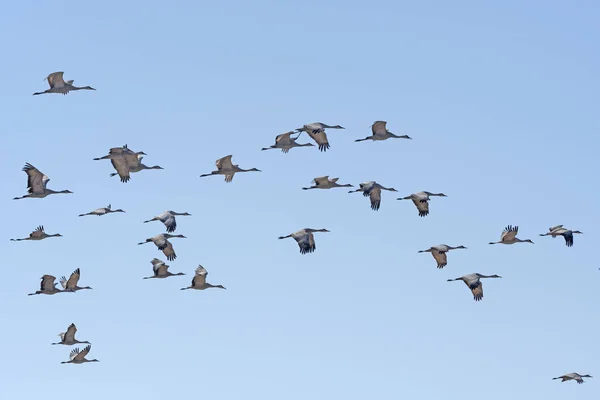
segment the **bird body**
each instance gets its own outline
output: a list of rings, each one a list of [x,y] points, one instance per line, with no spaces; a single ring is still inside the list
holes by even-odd
[[[224,175],[227,183],[231,182],[236,172],[248,172],[252,171],[261,172],[261,171],[255,168],[247,169],[242,169],[237,165],[232,164],[232,155],[228,155],[219,159],[215,163],[217,170],[211,172],[211,173],[199,175],[203,177],[214,175]]]
[[[339,187],[354,187],[350,184],[337,184],[339,178],[329,178],[329,176],[318,177],[314,178],[312,182],[315,185],[308,187],[303,187],[302,190],[319,189],[329,189]]]
[[[125,211],[121,209],[112,210],[111,208],[111,204],[110,203],[107,207],[103,207],[95,210],[94,211],[82,214],[79,214],[79,217],[91,215],[95,215],[100,216],[105,215],[111,213],[116,213],[118,212],[125,213]]]
[[[295,141],[299,137],[293,138],[290,136],[296,132],[290,131],[276,136],[275,144],[270,146],[266,148],[262,148],[261,150],[280,149],[284,153],[288,153],[291,148],[298,147],[304,147],[315,146],[311,143],[299,144]]]
[[[79,350],[79,348],[76,348],[71,351],[69,361],[65,361],[60,363],[63,364],[70,363],[75,364],[80,364],[90,362],[99,362],[99,360],[95,359],[89,360],[85,358],[91,349],[91,345],[89,345],[82,349],[84,350]]]
[[[501,276],[495,275],[486,276],[479,273],[473,273],[458,278],[452,279],[448,279],[447,282],[462,280],[472,292],[475,301],[479,301],[483,299],[483,295],[482,284],[480,280],[483,278],[501,278]]]
[[[172,273],[168,270],[169,266],[159,259],[155,258],[151,262],[153,268],[153,272],[154,272],[153,276],[145,277],[142,279],[148,279],[157,278],[161,279],[163,278],[167,278],[171,276],[175,276],[186,275],[182,272],[176,273]]]
[[[49,181],[49,177],[40,171],[35,167],[29,163],[26,163],[22,170],[27,173],[28,179],[27,184],[28,190],[28,194],[20,197],[15,197],[14,200],[29,198],[44,198],[52,194],[70,194],[74,193],[68,190],[56,191],[49,189],[46,186]]]
[[[204,290],[210,288],[214,288],[227,289],[222,285],[213,285],[206,282],[206,280],[208,273],[206,269],[200,264],[195,270],[195,274],[193,278],[190,286],[179,289],[182,290],[189,290],[187,289]]]
[[[522,240],[516,237],[519,228],[516,226],[508,225],[503,231],[501,235],[501,240],[497,242],[491,242],[488,244],[505,244],[510,245],[516,243],[522,242],[535,243],[529,239]]]
[[[182,235],[173,235],[166,233],[160,234],[147,239],[143,242],[138,243],[139,246],[146,243],[153,242],[159,250],[162,250],[164,255],[166,256],[169,261],[173,261],[177,257],[175,253],[172,245],[168,239],[173,238],[187,238]]]
[[[186,212],[180,213],[168,210],[167,210],[151,219],[143,222],[146,223],[154,221],[158,221],[162,222],[165,226],[168,232],[174,232],[177,227],[176,220],[175,216],[190,216],[192,215]]]
[[[592,376],[588,374],[584,375],[582,375],[578,373],[572,372],[574,373],[570,373],[557,377],[553,378],[553,380],[561,379],[561,383],[569,380],[573,380],[577,381],[578,384],[583,384],[584,382],[585,381],[581,378],[592,378]]]
[[[551,236],[554,238],[558,236],[563,236],[567,247],[573,247],[573,234],[582,234],[584,233],[578,230],[573,230],[567,229],[562,225],[557,225],[549,228],[549,232],[539,235],[542,236]]]
[[[371,209],[375,211],[379,210],[381,202],[381,190],[385,190],[390,191],[397,192],[397,190],[393,188],[388,188],[381,185],[374,181],[361,182],[358,189],[349,191],[349,193],[362,192],[365,197],[370,197]]]
[[[433,246],[426,250],[420,250],[419,253],[430,252],[437,263],[437,267],[440,269],[444,268],[447,264],[447,257],[446,253],[451,250],[458,249],[466,249],[466,247],[461,245],[456,247],[449,246],[445,244],[441,244],[439,245]]]
[[[397,200],[412,200],[418,211],[420,217],[426,217],[429,213],[429,204],[430,196],[447,197],[444,193],[434,193],[425,191],[421,191],[402,198],[398,198]]]
[[[71,91],[84,90],[97,90],[90,86],[78,87],[73,85],[74,81],[72,80],[64,81],[63,76],[64,72],[60,71],[61,72],[55,72],[48,75],[47,80],[50,88],[42,92],[33,93],[33,95],[39,95],[44,94],[57,93],[65,95]]]
[[[52,343],[52,345],[72,345],[81,343],[82,344],[90,344],[90,341],[80,341],[75,338],[75,333],[78,331],[74,323],[71,323],[68,328],[66,332],[63,332],[58,335],[61,339],[61,341],[56,343]]]
[[[326,229],[319,229],[305,228],[290,234],[286,236],[281,236],[277,239],[293,238],[297,243],[300,249],[301,254],[311,253],[315,251],[316,247],[313,234],[315,232],[331,232]]]
[[[93,289],[89,286],[81,287],[78,286],[78,282],[80,278],[81,273],[78,267],[70,276],[68,281],[64,275],[60,279],[60,283],[64,290],[68,292],[74,292],[85,289]]]
[[[390,132],[386,127],[387,123],[386,121],[375,121],[371,128],[372,128],[372,135],[367,137],[363,139],[358,139],[354,142],[359,142],[368,140],[377,141],[382,141],[391,138],[413,139],[409,135],[398,136]]]
[[[24,238],[10,239],[12,241],[19,241],[30,240],[37,241],[45,239],[51,237],[62,237],[62,235],[58,233],[56,234],[49,234],[45,233],[43,225],[39,225],[34,231],[30,233],[29,237]]]

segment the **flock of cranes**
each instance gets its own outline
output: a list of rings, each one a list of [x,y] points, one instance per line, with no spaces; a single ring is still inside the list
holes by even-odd
[[[325,152],[331,147],[325,129],[346,129],[341,126],[314,122],[276,136],[274,144],[261,150],[280,149],[284,154],[296,147],[315,147],[313,143],[297,143],[299,136],[304,132],[313,140],[320,151]],[[115,172],[110,177],[118,175],[124,184],[131,180],[131,173],[153,169],[164,169],[158,165],[149,167],[142,163],[144,151],[134,151],[126,145],[109,149],[108,154],[92,160],[110,160]],[[177,228],[176,216],[192,216],[187,212],[177,212],[168,210],[142,223],[160,221],[165,227],[167,233],[161,233],[137,244],[153,243],[164,255],[168,261],[175,261],[177,256],[170,238],[187,238],[181,234],[174,234]],[[28,194],[13,199],[42,198],[52,194],[73,194],[68,190],[56,191],[48,188],[49,177],[27,162],[23,170],[27,175]],[[92,288],[78,286],[81,273],[79,267],[68,278],[62,276],[60,282],[62,289],[57,288],[56,277],[48,274],[42,276],[39,290],[28,295],[67,293]],[[89,342],[75,340],[76,326],[72,324],[60,335],[61,341],[52,345],[65,345],[88,344],[81,351],[78,347],[71,351],[69,361],[61,362],[77,364],[99,361],[86,358],[92,347]],[[314,233],[329,233],[328,229],[305,228],[278,238],[279,239],[293,238],[297,243],[301,254],[313,253],[316,249]],[[399,192],[394,188],[386,187],[375,181],[359,183],[359,188],[347,192],[352,193],[360,192],[370,200],[371,209],[377,211],[381,208],[382,191]],[[225,182],[232,183],[235,173],[248,172],[262,172],[256,168],[244,169],[232,163],[232,154],[215,160],[216,170],[199,176],[223,175]],[[76,90],[97,90],[89,86],[75,87],[72,80],[64,81],[62,72],[55,72],[46,77],[50,88],[35,95],[54,93],[66,94]],[[463,281],[477,302],[483,300],[482,279],[502,277],[496,274],[490,275],[472,273],[446,281]],[[443,193],[421,191],[396,199],[412,201],[420,217],[428,217],[430,197],[448,197]],[[387,130],[387,121],[375,121],[371,127],[372,135],[354,141],[383,141],[391,138],[414,139],[407,135],[397,135]],[[467,249],[464,245],[454,246],[439,244],[418,252],[431,254],[440,270],[447,266],[447,253],[452,250]],[[223,285],[214,285],[207,282],[208,271],[200,264],[195,270],[190,285],[180,290],[217,288],[226,289]],[[302,187],[303,190],[355,187],[350,183],[338,184],[339,178],[321,176],[313,179],[311,187]],[[160,279],[187,274],[181,272],[172,273],[165,262],[157,258],[150,260],[154,273],[142,279]],[[562,225],[555,225],[539,236],[563,237],[568,247],[573,247],[573,236],[582,232],[566,228]],[[519,227],[508,225],[503,231],[499,241],[488,243],[495,244],[535,243],[530,239],[517,238]],[[47,234],[42,225],[25,238],[11,239],[12,241],[41,240],[51,237],[62,237],[59,233]],[[79,214],[79,216],[101,216],[113,213],[126,213],[121,209],[114,209],[109,205],[90,212]],[[583,384],[583,379],[592,376],[575,373],[570,373],[552,379],[573,380]]]

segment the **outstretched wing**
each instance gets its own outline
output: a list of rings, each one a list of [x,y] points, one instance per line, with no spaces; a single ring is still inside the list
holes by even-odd
[[[324,152],[325,151],[330,148],[330,146],[325,132],[321,130],[322,131],[308,131],[307,134],[317,143],[319,150]]]
[[[70,289],[76,287],[80,278],[80,268],[77,268],[70,276],[70,277],[66,283],[66,287]]]
[[[44,174],[32,165],[30,163],[26,163],[24,168],[22,170],[27,173],[28,177],[28,182],[27,182],[29,194],[40,194],[44,193],[49,178]]]
[[[44,234],[44,227],[41,225],[34,230],[34,231],[29,234],[30,238],[41,238]]]
[[[91,345],[88,345],[80,351],[78,352],[74,358],[74,360],[81,361],[85,358],[90,351],[91,349]]]
[[[371,189],[369,194],[371,203],[371,208],[376,211],[379,210],[381,201],[381,189],[378,187],[373,187],[375,188]]]
[[[444,252],[437,250],[433,250],[431,253],[434,259],[436,260],[437,264],[437,268],[441,269],[445,267],[447,264],[447,256],[446,252]]]
[[[126,157],[118,157],[116,158],[111,158],[111,162],[113,166],[117,172],[121,180],[121,182],[125,183],[129,181],[130,179],[130,167],[125,158]]]
[[[51,275],[45,275],[42,277],[41,286],[41,290],[44,291],[49,291],[54,290],[56,277]]]
[[[428,215],[429,213],[429,204],[428,200],[423,198],[413,197],[412,200],[418,211],[419,215],[419,216],[424,217]]]
[[[294,141],[290,138],[292,133],[293,135],[294,131],[290,131],[276,136],[275,143],[276,141],[276,145],[288,145],[292,143]]]
[[[70,324],[64,336],[63,341],[66,342],[73,342],[75,334],[77,331],[77,329],[74,323]]]
[[[207,270],[201,265],[200,265],[196,268],[195,273],[195,275],[192,281],[192,286],[196,287],[200,287],[204,286],[206,282],[206,278],[208,274]]]
[[[215,164],[218,170],[229,170],[233,169],[233,165],[231,159],[232,159],[232,155],[228,155],[224,157],[219,159],[215,162]]]
[[[47,80],[50,87],[51,88],[58,88],[63,87],[65,86],[65,82],[63,78],[63,76],[64,72],[60,71],[61,72],[55,72],[48,75]]]
[[[518,226],[514,226],[508,225],[503,231],[501,237],[501,241],[511,241],[515,239],[518,232]]]
[[[387,132],[386,126],[387,122],[385,121],[376,121],[372,126],[372,134],[375,136],[384,136]]]
[[[323,177],[318,177],[314,178],[313,182],[314,182],[316,186],[326,186],[329,182],[329,176],[321,176]]]
[[[167,260],[171,261],[175,260],[177,256],[176,255],[172,245],[172,243],[167,240],[165,240],[165,247],[162,249],[163,253],[167,258]]]

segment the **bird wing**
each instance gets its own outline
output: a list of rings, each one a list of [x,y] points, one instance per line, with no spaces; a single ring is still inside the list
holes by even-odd
[[[195,273],[195,275],[192,281],[192,286],[196,287],[200,287],[204,286],[206,282],[206,278],[208,274],[207,270],[202,266],[200,265],[196,268]]]
[[[177,226],[176,223],[176,217],[170,214],[168,214],[161,220],[167,229],[167,232],[173,232],[175,231]]]
[[[318,186],[326,186],[329,182],[329,176],[321,176],[323,177],[318,177],[314,178],[313,182]]]
[[[76,287],[80,278],[80,270],[78,267],[70,276],[66,284],[67,286],[67,288],[72,288]]]
[[[153,266],[154,267],[165,263],[162,260],[155,258],[152,261],[151,259],[151,263]]]
[[[120,177],[122,182],[126,182],[130,180],[130,167],[125,158],[126,157],[120,157],[116,158],[112,158],[111,161],[112,164],[115,169]]]
[[[44,227],[41,225],[34,230],[34,231],[29,234],[30,238],[39,238],[43,236],[45,232],[44,231]]]
[[[91,345],[88,345],[80,351],[78,352],[74,358],[75,360],[80,361],[84,359],[86,355],[90,352],[91,348]]]
[[[163,253],[167,258],[167,259],[171,261],[175,259],[176,257],[176,255],[172,245],[168,240],[165,240],[166,244],[166,246],[162,249]]]
[[[49,178],[44,174],[32,165],[30,163],[26,163],[25,168],[24,166],[23,171],[27,173],[28,177],[28,183],[27,181],[28,189],[29,194],[40,194],[44,192],[46,185],[49,180]]]
[[[217,160],[215,164],[218,170],[231,170],[233,169],[233,165],[231,159],[232,159],[232,155],[228,155],[224,157]]]
[[[510,241],[514,240],[518,232],[518,226],[514,226],[508,225],[503,231],[501,237],[501,241]]]
[[[385,121],[376,121],[372,126],[372,132],[374,136],[384,136],[387,132],[386,126],[387,122]]]
[[[169,266],[163,263],[161,264],[159,264],[153,267],[155,277],[156,276],[165,276],[168,270]]]
[[[573,233],[571,230],[567,230],[561,233],[565,240],[567,248],[568,247],[572,247],[573,245]]]
[[[276,136],[275,143],[281,145],[287,145],[292,143],[294,141],[290,138],[292,133],[293,135],[294,131],[290,131]]]
[[[433,250],[431,253],[433,257],[436,261],[437,263],[437,267],[441,269],[447,265],[447,256],[446,252],[441,251],[437,250]]]
[[[369,194],[371,203],[371,208],[374,210],[379,210],[381,201],[381,189],[377,187],[376,187],[372,189],[371,189]]]
[[[310,132],[307,132],[312,139],[320,146],[318,147],[324,146],[328,148],[329,144],[326,133],[323,131],[321,131],[314,133],[312,131],[308,131]]]
[[[80,352],[79,348],[75,348],[71,350],[70,355],[70,361],[73,361],[75,358]]]
[[[140,155],[133,153],[125,153],[124,156],[125,160],[127,163],[130,169],[133,169],[139,167],[140,162],[143,157]]]
[[[47,80],[50,87],[51,88],[58,88],[63,87],[65,86],[65,82],[63,78],[63,76],[64,72],[60,71],[61,72],[55,72],[48,75]]]
[[[72,342],[74,339],[75,334],[77,331],[77,329],[74,323],[70,324],[67,330],[64,335],[63,341],[68,342]]]
[[[152,239],[152,240],[158,248],[160,250],[162,250],[167,247],[167,243],[168,243],[167,239],[161,234],[159,234],[150,239]]]
[[[41,286],[41,290],[44,291],[50,291],[54,289],[55,285],[54,283],[56,279],[56,277],[51,275],[45,275],[42,277]]]
[[[552,232],[558,230],[564,226],[562,225],[557,225],[549,228],[549,232]]]
[[[424,217],[425,216],[429,214],[429,203],[427,199],[421,198],[414,196],[412,200],[418,211],[420,216]]]

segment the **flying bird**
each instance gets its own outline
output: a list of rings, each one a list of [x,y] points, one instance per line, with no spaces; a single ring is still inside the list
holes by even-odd
[[[385,121],[375,121],[371,128],[372,128],[372,135],[367,137],[363,139],[358,139],[354,142],[359,142],[368,140],[377,141],[382,141],[391,138],[413,139],[409,135],[398,136],[392,133],[386,128],[387,122]]]
[[[300,136],[302,132],[305,132],[317,143],[319,150],[323,152],[330,148],[327,136],[325,132],[325,128],[332,129],[346,129],[339,125],[333,126],[318,122],[314,122],[314,123],[303,125],[304,126],[295,130],[300,133],[296,138],[296,139]]]
[[[64,275],[60,279],[60,283],[63,288],[65,292],[75,292],[79,290],[88,289],[93,289],[89,286],[81,287],[78,286],[78,282],[80,278],[81,273],[80,272],[80,268],[77,268],[70,276],[68,281]]]
[[[133,156],[128,156],[124,158],[127,163],[128,169],[128,173],[136,173],[144,170],[161,169],[159,170],[165,169],[159,165],[149,166],[142,163],[143,156],[139,154],[135,154],[135,161],[131,161]],[[117,169],[118,166],[122,172],[126,171],[122,167],[119,161],[114,162],[114,160],[110,160],[114,168]],[[115,172],[110,174],[110,178],[111,177],[119,175],[119,172]]]
[[[253,168],[245,170],[246,169],[242,169],[237,165],[233,165],[231,161],[232,155],[228,155],[219,159],[215,163],[217,170],[207,174],[200,175],[200,177],[204,177],[214,175],[225,175],[225,182],[231,182],[233,178],[235,173],[240,172],[248,172],[252,171],[261,172],[259,169]]]
[[[168,270],[169,266],[159,259],[155,258],[151,261],[153,268],[154,276],[145,277],[142,279],[163,278],[167,278],[171,276],[175,276],[186,275],[181,272],[176,273],[172,273]]]
[[[33,93],[33,95],[37,95],[53,93],[59,93],[65,95],[71,91],[84,90],[97,90],[90,86],[79,87],[73,86],[74,80],[69,80],[65,82],[63,78],[64,72],[55,72],[50,74],[46,79],[48,82],[50,88],[42,92]]]
[[[558,225],[549,228],[549,232],[539,235],[542,236],[551,236],[554,238],[558,236],[563,236],[567,247],[573,247],[573,234],[583,234],[583,232],[576,230],[570,230],[563,227],[563,225]]]
[[[266,148],[262,148],[261,150],[280,149],[284,153],[288,153],[291,148],[298,147],[302,147],[315,146],[311,143],[299,144],[295,140],[299,137],[291,138],[291,135],[295,133],[294,131],[290,131],[276,136],[275,144],[270,146]]]
[[[187,238],[182,235],[173,235],[166,233],[164,234],[160,234],[147,239],[143,242],[138,243],[139,246],[146,243],[153,242],[159,250],[162,250],[164,255],[167,257],[167,260],[172,261],[176,259],[176,255],[173,248],[172,244],[167,239],[174,238]]]
[[[56,288],[57,283],[55,283],[56,277],[50,275],[45,274],[41,278],[40,290],[33,293],[28,294],[29,296],[42,294],[51,295],[64,292],[63,290]]]
[[[61,341],[56,343],[52,343],[52,345],[64,345],[85,344],[90,344],[90,341],[80,341],[74,338],[77,331],[77,329],[74,323],[71,323],[68,327],[66,332],[63,332],[58,335],[61,339]]]
[[[477,273],[473,273],[458,278],[452,279],[448,279],[447,282],[454,281],[458,281],[460,280],[464,282],[471,291],[474,297],[474,301],[479,301],[483,299],[483,293],[482,284],[480,279],[485,278],[501,278],[501,276],[496,275],[492,275],[488,276]]]
[[[94,158],[95,161],[99,160],[110,159],[113,167],[117,172],[120,177],[121,182],[125,183],[130,180],[131,169],[130,165],[136,165],[139,161],[139,156],[147,154],[142,151],[136,152],[130,150],[126,144],[125,146],[112,148],[109,150],[109,154],[101,157]]]
[[[508,225],[503,231],[501,235],[501,240],[497,242],[491,242],[488,244],[505,244],[510,245],[515,243],[522,242],[535,243],[529,239],[523,240],[516,237],[518,230],[518,226],[514,226]]]
[[[105,215],[111,213],[119,213],[117,212],[125,213],[125,211],[121,209],[112,210],[111,208],[111,204],[110,203],[107,207],[103,207],[87,213],[81,214],[79,214],[79,217],[91,215],[95,215],[100,216]]]
[[[368,182],[360,183],[360,187],[358,189],[349,191],[348,193],[362,192],[365,197],[370,197],[371,209],[375,211],[379,210],[381,202],[381,189],[389,191],[397,192],[397,190],[393,188],[388,188],[381,185],[374,181],[370,181]]]
[[[24,238],[12,239],[9,240],[13,241],[17,241],[32,240],[37,241],[45,239],[49,237],[62,237],[62,235],[58,233],[56,234],[49,234],[45,233],[43,225],[39,225],[34,231],[30,233],[29,237]]]
[[[297,243],[300,249],[301,254],[311,253],[315,251],[316,247],[313,234],[315,232],[331,232],[326,229],[318,229],[306,228],[301,230],[297,231],[286,236],[281,236],[277,239],[293,238]]]
[[[76,348],[71,351],[69,361],[64,361],[60,363],[63,364],[70,363],[75,364],[80,364],[88,362],[99,362],[99,360],[95,359],[89,360],[85,358],[91,349],[91,345],[88,345],[80,351],[79,348]]]
[[[421,250],[417,252],[421,253],[426,252],[430,252],[437,263],[437,268],[442,269],[447,265],[447,257],[446,253],[451,250],[458,249],[466,249],[466,247],[461,245],[456,247],[449,246],[445,244],[440,244],[432,247],[426,250]]]
[[[177,225],[175,216],[190,216],[192,215],[186,212],[180,213],[168,210],[148,220],[142,222],[147,223],[154,221],[160,221],[165,225],[167,232],[173,232],[177,229]]]
[[[350,184],[337,184],[339,178],[329,178],[329,176],[322,176],[314,178],[312,182],[314,185],[307,187],[303,187],[302,190],[319,189],[329,189],[339,187],[354,187]]]
[[[14,200],[28,198],[44,198],[49,195],[54,194],[70,194],[74,193],[68,190],[56,191],[46,188],[50,178],[29,163],[26,163],[22,171],[26,172],[28,178],[27,182],[28,194],[20,197],[15,197]]]
[[[426,217],[429,213],[429,204],[430,196],[448,197],[443,193],[433,193],[425,191],[421,191],[423,192],[418,192],[402,198],[398,198],[397,200],[412,200],[418,211],[420,217]]]
[[[578,384],[583,384],[584,382],[585,381],[581,378],[592,378],[592,376],[587,374],[586,375],[582,375],[578,373],[570,373],[566,374],[552,379],[554,380],[561,379],[561,383],[569,380],[573,380],[577,381]]]
[[[206,280],[208,273],[206,269],[200,264],[195,270],[195,274],[193,278],[190,286],[179,289],[182,290],[192,289],[199,290],[204,290],[208,288],[214,288],[227,289],[222,285],[213,285],[206,282]]]

